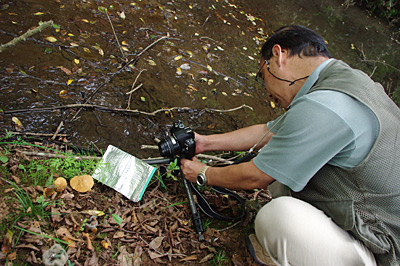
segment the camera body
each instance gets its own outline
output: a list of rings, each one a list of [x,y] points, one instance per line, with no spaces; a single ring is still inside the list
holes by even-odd
[[[178,156],[189,159],[194,157],[196,148],[194,137],[194,133],[192,129],[185,126],[182,121],[179,121],[174,123],[174,124],[170,131],[170,135],[160,142],[158,144],[160,154],[164,157],[174,158],[174,157]]]

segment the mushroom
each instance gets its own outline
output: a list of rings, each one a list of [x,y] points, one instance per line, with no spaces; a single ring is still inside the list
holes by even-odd
[[[58,177],[54,182],[55,188],[57,192],[61,192],[62,191],[67,187],[67,183],[66,179],[62,177]]]
[[[80,176],[74,176],[70,181],[70,186],[75,190],[82,193],[90,191],[94,184],[94,182],[92,176],[88,175],[82,175]]]

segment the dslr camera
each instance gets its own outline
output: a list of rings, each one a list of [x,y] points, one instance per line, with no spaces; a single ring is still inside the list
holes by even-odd
[[[168,136],[160,142],[158,144],[160,154],[164,157],[174,158],[174,157],[178,156],[189,159],[195,156],[195,146],[196,148],[194,137],[194,133],[192,129],[185,126],[182,121],[179,121],[174,123],[174,124],[170,131],[170,136]]]

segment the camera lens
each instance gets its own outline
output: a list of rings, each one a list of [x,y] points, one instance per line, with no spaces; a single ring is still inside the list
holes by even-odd
[[[169,157],[171,158],[175,156],[180,154],[180,147],[178,142],[173,137],[169,136],[162,141],[158,143],[160,155],[164,157]]]

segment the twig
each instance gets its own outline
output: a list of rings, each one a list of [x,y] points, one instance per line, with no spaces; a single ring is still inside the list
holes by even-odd
[[[397,68],[385,62],[378,60],[371,60],[363,59],[362,61],[366,62],[379,63],[389,67],[399,72],[400,72],[400,69]]]
[[[130,109],[130,105],[132,94],[132,93],[138,89],[143,85],[141,84],[134,89],[133,89],[136,83],[136,82],[143,71],[147,71],[146,69],[142,69],[137,76],[135,80],[132,85],[131,91],[126,94],[130,94],[129,96],[127,108],[128,110]]]
[[[174,110],[185,111],[192,111],[194,108],[184,107],[180,107],[164,108],[156,110],[152,112],[141,111],[136,109],[137,110],[131,110],[116,108],[110,108],[105,106],[90,104],[72,104],[68,105],[51,107],[39,108],[21,109],[5,111],[4,110],[4,114],[9,114],[26,112],[43,111],[52,111],[57,109],[84,108],[93,108],[101,110],[117,112],[123,112],[153,116],[154,116],[158,113],[163,112],[169,112]],[[253,108],[245,104],[241,105],[241,106],[230,109],[223,110],[219,109],[205,108],[199,112],[217,112],[222,113],[235,111],[244,108],[248,108],[253,110]]]
[[[120,44],[117,36],[112,22],[107,12],[107,8],[105,11],[105,13],[108,19],[112,29],[114,35],[117,42],[119,48],[121,52],[123,58],[126,59],[125,55]]]
[[[49,137],[54,135],[55,134],[39,133],[23,132],[9,132],[12,133],[14,135],[21,135],[34,136],[38,136]],[[65,137],[67,137],[67,134],[58,134],[58,136]]]
[[[169,33],[167,33],[167,35],[160,38],[148,46],[137,55],[136,56],[117,71],[113,73],[110,77],[108,77],[106,81],[99,85],[91,95],[85,100],[84,104],[87,104],[94,95],[104,86],[111,80],[111,78],[119,73],[128,66],[130,65],[139,59],[140,56],[151,47],[153,46],[160,41],[169,37]],[[73,117],[71,120],[72,121],[76,118],[82,109],[82,108],[78,110],[78,111]]]
[[[130,95],[138,89],[144,84],[142,83],[137,86],[137,87],[126,93],[127,95],[130,94]],[[127,109],[129,109],[128,107]],[[129,107],[129,104],[128,105]]]
[[[61,128],[63,125],[64,124],[63,121],[61,121],[56,131],[53,135],[51,139],[54,140],[58,134],[61,129]]]
[[[28,156],[33,156],[51,158],[71,158],[71,157],[77,160],[91,160],[89,159],[97,160],[101,160],[102,158],[103,157],[93,156],[75,156],[71,155],[71,156],[60,154],[51,153],[41,152],[33,152],[29,151],[15,150],[16,152],[21,153]]]
[[[218,232],[222,232],[232,228],[236,226],[242,222],[243,221],[239,221],[234,224],[228,227],[221,229],[217,230]]]
[[[204,26],[207,22],[211,16],[210,14],[205,20],[202,25],[203,28]]]
[[[0,46],[0,53],[4,51],[7,48],[11,46],[14,46],[19,42],[23,40],[25,41],[27,38],[39,32],[40,32],[50,26],[52,26],[53,22],[52,20],[45,22],[35,28],[31,30],[29,30],[22,35],[18,37],[15,38],[9,42]]]

